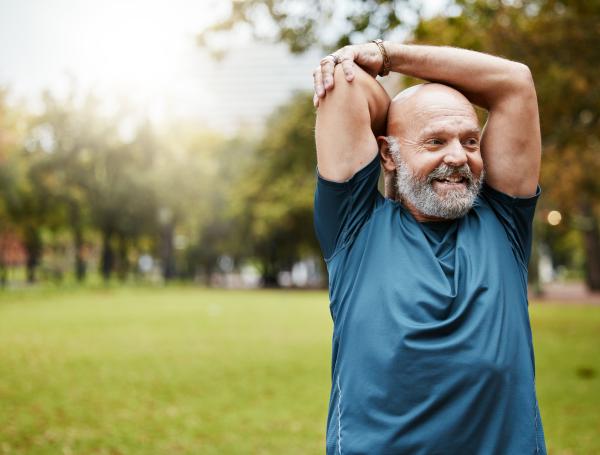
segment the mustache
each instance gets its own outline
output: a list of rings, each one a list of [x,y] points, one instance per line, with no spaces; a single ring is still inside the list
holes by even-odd
[[[430,183],[437,179],[442,179],[452,177],[461,177],[466,180],[468,185],[472,184],[474,180],[473,174],[467,164],[457,167],[450,166],[444,163],[439,166],[430,173],[427,178],[427,183]]]

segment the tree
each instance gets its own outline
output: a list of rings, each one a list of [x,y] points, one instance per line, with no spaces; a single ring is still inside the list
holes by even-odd
[[[359,42],[384,36],[404,23],[403,16],[408,16],[412,13],[420,14],[423,2],[404,0],[387,1],[383,0],[337,0],[326,2],[317,0],[230,0],[229,14],[223,19],[202,31],[198,36],[198,43],[214,51],[217,55],[226,50],[218,47],[221,42],[220,35],[242,25],[248,26],[256,39],[278,43],[285,42],[293,53],[303,52],[316,45],[336,49],[352,42]],[[335,34],[330,33],[332,28],[336,30]]]
[[[44,111],[32,122],[28,150],[42,157],[31,168],[34,183],[42,188],[41,194],[53,204],[52,213],[61,215],[63,219],[57,219],[56,224],[71,230],[74,245],[76,278],[83,280],[86,268],[83,253],[85,232],[95,227],[100,231],[102,244],[101,271],[107,281],[113,270],[117,270],[120,278],[125,279],[128,273],[129,261],[128,253],[133,243],[141,236],[152,232],[156,213],[155,194],[149,175],[156,153],[150,125],[140,125],[131,140],[119,135],[119,126],[125,114],[121,112],[113,116],[103,115],[101,102],[90,93],[80,101],[74,89],[66,99],[59,99],[47,92],[44,96]]]
[[[82,108],[75,105],[74,94],[61,101],[47,92],[43,94],[44,109],[41,114],[32,118],[29,126],[27,147],[30,153],[35,153],[43,157],[32,169],[34,181],[41,186],[41,192],[52,201],[55,213],[63,218],[55,218],[55,226],[66,227],[71,231],[75,255],[74,262],[75,276],[78,281],[84,281],[86,273],[86,262],[83,256],[85,231],[89,223],[89,215],[86,202],[85,184],[89,177],[87,165],[93,142],[92,131],[96,124],[94,117],[95,101],[92,97],[88,97]]]
[[[158,247],[164,281],[183,275],[195,277],[197,262],[203,262],[200,256],[205,247],[199,245],[202,230],[205,225],[209,224],[218,218],[222,207],[213,207],[212,201],[223,193],[223,186],[215,172],[219,165],[215,153],[224,141],[219,135],[205,131],[198,131],[197,125],[180,124],[171,126],[161,139],[160,152],[157,156],[152,176],[158,205]],[[192,245],[184,248],[185,252],[177,257],[175,239],[177,235]],[[216,242],[208,242],[205,249],[216,248]]]
[[[120,279],[126,279],[129,267],[128,252],[132,243],[141,236],[155,232],[158,212],[156,193],[150,174],[153,165],[150,150],[134,142],[122,142],[112,130],[108,129],[105,137],[95,144],[90,164],[92,173],[85,186],[90,206],[92,222],[101,233],[102,243],[101,271],[105,280],[109,280],[113,270],[117,267]],[[136,140],[142,140],[139,136]]]
[[[197,141],[197,152],[202,151],[204,164],[201,168],[200,177],[204,183],[202,195],[199,219],[197,226],[197,242],[189,252],[188,261],[194,267],[194,275],[202,274],[205,278],[206,284],[210,284],[211,275],[219,268],[218,259],[226,255],[238,263],[252,255],[249,246],[252,242],[248,238],[243,216],[245,209],[244,203],[248,189],[247,184],[252,177],[251,173],[256,159],[256,140],[242,131],[228,140],[213,137],[213,141]]]
[[[310,94],[298,93],[290,101],[274,112],[269,121],[263,140],[258,144],[253,161],[246,173],[246,178],[239,180],[237,192],[240,197],[237,201],[237,213],[242,231],[239,237],[247,239],[248,253],[259,261],[264,285],[276,286],[278,272],[289,267],[304,256],[319,256],[318,247],[314,234],[312,218],[312,203],[314,190],[316,162],[314,150],[314,109]]]
[[[57,219],[57,212],[53,211],[53,201],[35,178],[36,173],[41,157],[26,151],[21,150],[3,163],[6,168],[2,178],[4,209],[11,223],[15,226],[24,245],[26,253],[27,282],[32,283],[36,281],[35,271],[40,261],[42,253],[42,229],[49,224],[51,218]]]
[[[3,118],[3,155],[0,167],[0,187],[2,195],[2,206],[5,218],[15,229],[22,241],[26,251],[26,270],[27,280],[30,284],[36,281],[36,269],[40,262],[43,250],[42,232],[45,227],[56,226],[60,224],[61,213],[52,194],[48,192],[43,180],[43,172],[50,155],[49,143],[42,134],[36,136],[30,131],[31,118],[23,114],[16,118],[4,107]],[[0,104],[5,104],[3,99]],[[40,146],[43,141],[45,146]]]
[[[8,108],[6,100],[7,95],[6,91],[0,89],[0,197],[0,227],[0,239],[2,242],[0,248],[0,284],[3,288],[7,283],[8,253],[8,236],[13,233],[9,231],[9,224],[11,220],[6,195],[10,188],[11,184],[14,179],[14,169],[10,166],[11,158],[18,146],[20,139],[17,134],[18,132],[17,122],[14,115],[13,110]]]
[[[31,164],[39,159],[38,155],[28,153],[23,146],[28,118],[24,112],[9,108],[6,101],[7,91],[0,91],[0,196],[0,219],[3,225],[2,233],[16,233],[23,242],[26,250],[27,280],[31,282],[35,281],[35,270],[40,259],[42,250],[41,235],[40,231],[48,216],[48,200],[40,189],[31,179]],[[0,262],[0,272],[2,276],[2,284],[6,279],[6,264]]]

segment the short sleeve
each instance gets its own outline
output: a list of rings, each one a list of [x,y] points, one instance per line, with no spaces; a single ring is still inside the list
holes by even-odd
[[[482,190],[482,198],[486,200],[502,224],[513,247],[514,252],[521,265],[526,269],[528,265],[531,253],[533,232],[533,220],[537,202],[541,193],[541,188],[538,186],[533,196],[524,198],[511,196],[495,189],[484,183]]]
[[[346,182],[333,182],[325,179],[319,175],[317,169],[317,181],[314,202],[314,225],[317,238],[320,244],[323,256],[327,262],[336,252],[349,244],[371,215],[378,199],[382,197],[377,188],[380,171],[380,159],[378,153],[373,160]]]

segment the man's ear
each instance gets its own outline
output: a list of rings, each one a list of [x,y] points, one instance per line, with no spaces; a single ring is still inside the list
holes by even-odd
[[[385,170],[389,172],[394,172],[396,169],[396,165],[392,157],[387,136],[378,136],[377,139],[381,161]]]

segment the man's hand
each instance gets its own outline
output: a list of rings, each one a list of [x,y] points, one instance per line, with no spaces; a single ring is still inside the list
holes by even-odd
[[[325,97],[327,91],[333,89],[334,85],[334,70],[335,64],[333,55],[336,56],[344,71],[345,78],[349,83],[353,80],[355,75],[353,65],[354,62],[365,70],[370,76],[375,77],[379,72],[383,64],[383,58],[377,44],[373,43],[367,43],[363,44],[353,45],[346,46],[325,57],[321,60],[320,65],[313,71],[314,87],[315,94],[313,100],[315,107],[318,107],[319,99]]]

